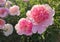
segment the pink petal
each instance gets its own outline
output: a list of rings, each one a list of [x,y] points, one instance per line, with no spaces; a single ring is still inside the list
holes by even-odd
[[[50,15],[53,16],[55,15],[55,10],[51,8],[48,4],[45,4],[46,9],[50,11]]]
[[[34,33],[39,32],[37,33],[42,34],[45,30],[46,32],[46,30],[48,26],[53,24],[53,18],[51,18],[37,25],[34,25],[32,29],[33,34]]]
[[[32,31],[31,33],[27,33],[29,34],[25,33],[25,35],[30,36],[32,35]]]
[[[32,29],[32,31],[33,33],[37,33],[39,27],[40,26],[34,25]]]
[[[24,33],[20,31],[17,31],[18,35],[23,35]]]
[[[0,29],[4,29],[3,28],[6,22],[4,21],[6,20],[0,19]]]
[[[23,31],[22,33],[19,27],[19,24],[16,24],[15,29],[17,31],[18,35],[20,35],[24,34]]]
[[[0,8],[0,17],[2,18],[7,16],[9,12],[8,8]]]
[[[47,27],[43,26],[39,26],[38,31],[39,34],[41,34],[46,31]]]
[[[0,6],[4,6],[6,2],[6,0],[0,0]]]
[[[38,33],[41,34],[46,31],[46,30],[48,27],[48,26],[53,24],[53,18],[51,18],[47,20],[39,25]]]
[[[49,19],[39,24],[47,27],[48,27],[48,26],[53,24],[54,23],[54,19],[53,18],[49,18]]]

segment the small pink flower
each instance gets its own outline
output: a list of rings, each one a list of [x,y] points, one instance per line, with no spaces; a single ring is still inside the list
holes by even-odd
[[[3,28],[5,24],[5,20],[1,19],[0,20],[0,29],[4,29]]]
[[[20,15],[19,6],[13,5],[15,6],[10,7],[10,10],[9,8],[10,15],[15,16],[15,15],[19,16]]]
[[[28,19],[30,19],[33,23],[34,25],[32,30],[34,34],[35,33],[38,32],[40,34],[44,32],[48,26],[53,24],[53,19],[54,21],[53,15],[54,17],[55,11],[47,4],[43,5],[34,5],[31,10],[26,13],[28,14],[26,14]]]
[[[33,26],[31,21],[28,20],[24,18],[20,19],[18,22],[18,24],[16,24],[15,28],[18,34],[21,35],[23,34],[28,36],[31,35],[32,35],[32,26]]]
[[[0,8],[0,17],[2,18],[7,16],[9,11],[7,8]]]
[[[3,6],[6,2],[6,0],[0,0],[0,6]]]

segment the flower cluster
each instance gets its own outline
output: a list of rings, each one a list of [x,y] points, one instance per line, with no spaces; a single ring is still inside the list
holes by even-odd
[[[12,24],[6,23],[7,22],[3,19],[5,18],[9,15],[13,16],[17,15],[18,17],[20,15],[19,6],[15,5],[11,6],[12,2],[5,0],[0,0],[0,29],[4,30],[3,31],[3,33],[6,37],[7,36],[11,35],[13,31],[13,27]]]
[[[30,9],[32,10],[28,10],[26,14],[26,16],[28,17],[19,19],[18,23],[15,25],[15,29],[19,36],[20,35],[25,35],[30,36],[34,33],[35,35],[35,33],[42,34],[44,32],[45,32],[49,25],[52,25],[54,22],[54,18],[53,17],[55,13],[55,11],[47,4],[43,4],[41,5],[35,5]],[[12,2],[5,0],[0,0],[0,7],[1,5],[0,10],[0,29],[2,29],[5,36],[8,36],[12,34],[13,30],[13,25],[8,23],[6,23],[6,21],[1,18],[4,18],[8,16],[8,15],[15,16],[15,15],[20,16],[19,6],[16,5],[12,6],[11,7]],[[24,3],[26,1],[27,2],[29,0],[24,0]]]
[[[45,4],[41,5],[34,5],[31,10],[27,11],[26,16],[28,17],[20,19],[16,25],[15,28],[17,32],[19,35],[23,35],[23,34],[28,36],[31,35],[33,34],[31,33],[35,33],[42,34],[45,30],[46,32],[46,30],[48,26],[53,24],[54,22],[54,18],[53,17],[55,13],[55,12],[48,4]]]
[[[34,5],[31,10],[28,11],[26,15],[27,15],[27,18],[32,21],[33,25],[32,31],[34,33],[38,32],[40,34],[44,32],[48,26],[53,24],[53,21],[54,19],[53,17],[55,13],[55,11],[48,4],[44,4],[44,5]],[[32,20],[33,20],[33,21]]]

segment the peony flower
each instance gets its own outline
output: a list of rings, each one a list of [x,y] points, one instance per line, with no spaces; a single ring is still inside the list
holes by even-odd
[[[4,5],[6,2],[6,0],[0,0],[0,6],[4,6]]]
[[[19,6],[13,5],[15,6],[10,7],[10,10],[9,8],[10,15],[15,16],[15,15],[19,16],[20,15]]]
[[[8,36],[12,34],[13,32],[13,26],[10,24],[5,24],[4,28],[3,29],[3,34],[6,36]]]
[[[7,1],[5,6],[8,8],[10,8],[10,7],[12,3],[13,2]]]
[[[5,24],[5,20],[1,19],[0,20],[0,29],[2,29]]]
[[[45,30],[46,32],[46,30],[48,26],[53,24],[54,18],[53,17],[55,13],[55,11],[47,4],[43,4],[45,5],[34,5],[31,10],[29,10],[26,14],[28,19],[32,21],[33,25],[32,32],[33,30],[33,33],[39,32],[37,33],[42,34]]]
[[[18,22],[15,27],[16,30],[19,35],[23,35],[23,34],[28,36],[31,35],[32,35],[32,26],[33,26],[31,21],[24,18],[21,18]]]
[[[28,2],[30,0],[23,0],[24,2]]]
[[[0,8],[0,17],[2,18],[7,16],[9,11],[7,8]]]

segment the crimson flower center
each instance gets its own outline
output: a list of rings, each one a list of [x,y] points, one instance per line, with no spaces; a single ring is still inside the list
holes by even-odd
[[[32,27],[32,23],[28,21],[24,21],[26,20],[20,22],[20,27],[22,31],[27,32],[31,32]]]
[[[5,14],[3,13],[7,10],[3,9],[0,9],[0,14]]]
[[[35,22],[39,23],[44,21],[49,18],[49,12],[43,7],[39,7],[37,8],[36,8],[31,11],[33,19],[35,20]]]

